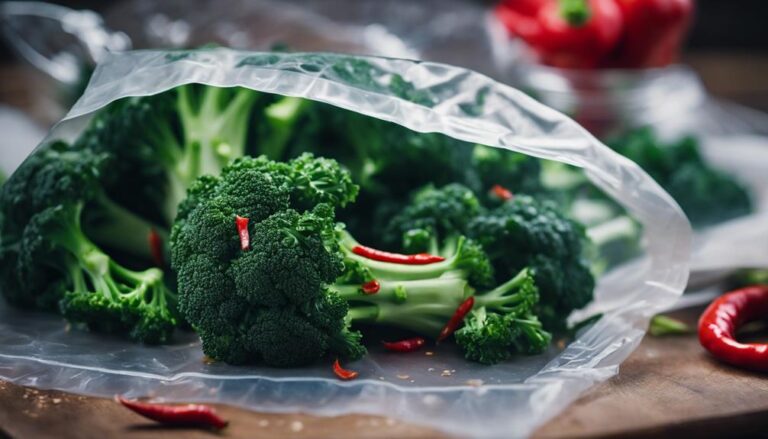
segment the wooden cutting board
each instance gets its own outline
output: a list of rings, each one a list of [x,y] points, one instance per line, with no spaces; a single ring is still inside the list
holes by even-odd
[[[662,435],[676,437],[760,437],[768,435],[768,377],[724,366],[711,359],[699,346],[694,335],[661,338],[647,337],[622,367],[618,376],[596,387],[535,433],[536,438],[647,437]],[[114,437],[139,438],[159,437],[170,438],[213,438],[210,432],[159,427],[126,410],[111,400],[26,388],[0,382],[0,438],[97,438]],[[217,409],[231,424],[220,436],[236,438],[432,438],[446,436],[427,428],[406,424],[391,418],[360,415],[327,418],[304,415],[263,414],[219,405]],[[694,324],[700,310],[690,310],[676,316]]]

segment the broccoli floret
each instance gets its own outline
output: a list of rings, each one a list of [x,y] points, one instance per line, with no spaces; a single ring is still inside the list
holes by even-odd
[[[621,138],[609,141],[609,145],[619,153],[634,161],[654,178],[679,204],[695,227],[703,227],[748,214],[753,211],[754,207],[750,194],[746,187],[734,177],[712,167],[707,163],[700,153],[698,142],[695,138],[685,137],[676,142],[661,142],[650,128],[643,128],[630,133]]]
[[[462,236],[455,239],[454,253],[441,261],[412,265],[375,260],[358,250],[363,247],[335,220],[334,206],[324,202],[352,201],[357,190],[350,182],[348,173],[332,160],[305,156],[284,164],[271,162],[265,158],[243,158],[225,168],[215,184],[209,177],[183,206],[188,213],[177,222],[171,238],[173,265],[178,272],[180,309],[202,338],[204,353],[219,360],[238,363],[260,362],[276,366],[294,366],[308,363],[328,353],[355,359],[365,354],[360,334],[350,329],[351,324],[362,322],[393,325],[435,337],[466,298],[476,294],[477,306],[503,316],[512,315],[534,321],[535,317],[519,310],[521,306],[533,307],[537,300],[536,289],[522,280],[530,278],[527,271],[508,282],[485,293],[477,293],[476,288],[492,283],[493,275],[490,262],[480,246]],[[253,213],[248,222],[249,247],[239,246],[235,218]],[[265,211],[258,198],[242,192],[250,187],[283,200]],[[328,181],[332,177],[346,183],[324,186],[302,184],[304,169],[312,169],[313,181]],[[378,284],[376,294],[366,294],[364,284]],[[533,342],[515,340],[515,352],[522,352],[518,345],[535,346]],[[509,317],[510,329],[523,328]],[[226,189],[235,186],[242,189],[233,192]],[[220,312],[232,309],[224,319]],[[337,194],[329,198],[328,187]],[[210,251],[224,246],[226,251]]]
[[[385,242],[392,246],[400,246],[404,251],[413,253],[424,252],[430,252],[434,254],[452,253],[454,249],[457,238],[466,232],[466,228],[469,221],[481,212],[481,205],[474,193],[468,187],[455,183],[439,188],[428,186],[417,191],[408,205],[392,219],[385,233]]]
[[[263,362],[275,366],[298,366],[316,359],[332,348],[336,354],[358,358],[365,349],[359,343],[360,335],[350,331],[345,321],[346,309],[341,307],[326,287],[342,273],[343,265],[337,250],[326,247],[332,239],[334,227],[333,208],[320,202],[310,210],[298,210],[310,200],[330,200],[341,204],[352,199],[357,189],[337,164],[305,156],[288,163],[276,163],[263,158],[242,158],[225,169],[221,176],[193,185],[197,190],[182,204],[184,213],[176,223],[171,236],[172,264],[178,273],[180,309],[201,336],[205,353],[213,358],[233,363]],[[248,218],[249,250],[242,251],[235,222],[236,216]],[[324,184],[334,174],[343,177],[337,185]],[[330,165],[335,167],[324,175],[319,171]]]
[[[178,320],[175,314],[175,297],[164,285],[162,272],[158,269],[135,271],[125,268],[96,246],[86,234],[83,225],[90,217],[111,218],[111,223],[141,225],[142,221],[115,207],[102,191],[100,185],[105,163],[109,162],[104,155],[71,149],[68,145],[58,142],[47,146],[30,157],[2,190],[0,196],[3,212],[3,257],[15,263],[16,273],[4,272],[4,283],[12,284],[12,289],[2,291],[10,301],[19,305],[50,308],[58,304],[63,315],[72,322],[85,324],[94,331],[123,333],[136,340],[148,343],[162,343],[170,338]],[[133,231],[130,227],[122,232]]]
[[[468,226],[468,236],[478,241],[487,252],[498,276],[509,276],[526,267],[531,268],[541,295],[540,315],[547,330],[563,330],[566,326],[566,320],[571,311],[583,307],[592,300],[595,281],[584,255],[588,240],[583,226],[562,214],[554,203],[549,201],[539,201],[526,195],[517,195],[512,199],[495,209],[475,217]]]

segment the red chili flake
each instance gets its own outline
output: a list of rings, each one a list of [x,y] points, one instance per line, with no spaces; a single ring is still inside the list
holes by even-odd
[[[422,348],[425,344],[425,339],[420,337],[413,338],[392,342],[383,342],[384,347],[389,351],[398,352],[413,352],[418,350]]]
[[[454,332],[462,322],[464,318],[471,310],[474,304],[474,296],[471,296],[461,303],[454,314],[446,325],[441,331],[436,341],[439,343],[444,340]]]
[[[333,372],[339,379],[344,380],[350,380],[355,379],[359,375],[357,371],[349,370],[342,367],[338,359],[336,359],[333,365]]]
[[[422,253],[410,255],[388,252],[361,245],[356,245],[352,250],[353,253],[366,258],[378,261],[408,265],[424,265],[444,261],[444,257],[436,255],[432,255],[427,253]]]
[[[504,201],[509,200],[513,198],[513,193],[504,187],[500,185],[497,184],[492,187],[491,191],[495,196]]]
[[[369,295],[375,294],[379,292],[381,287],[380,282],[375,279],[374,279],[364,284],[363,284],[361,288],[364,294]]]
[[[249,219],[245,217],[236,216],[236,223],[242,251],[246,251],[250,249],[250,243],[249,232],[248,227]]]
[[[162,239],[154,228],[149,231],[148,240],[151,254],[153,261],[157,267],[164,267],[165,265]]]

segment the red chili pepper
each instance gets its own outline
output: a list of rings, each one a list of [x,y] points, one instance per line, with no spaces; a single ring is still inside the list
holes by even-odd
[[[214,409],[208,406],[195,404],[181,405],[173,405],[153,404],[127,400],[120,396],[116,396],[116,400],[124,406],[136,413],[147,418],[164,424],[175,425],[192,425],[210,427],[217,429],[222,429],[229,423],[217,415]]]
[[[441,331],[437,339],[438,343],[444,340],[452,334],[456,330],[463,320],[466,315],[470,312],[474,304],[474,296],[471,296],[459,305],[459,306],[449,321]]]
[[[353,253],[366,258],[383,262],[387,262],[408,265],[424,265],[443,261],[446,259],[440,256],[423,253],[409,255],[387,252],[360,245],[356,245],[352,250]]]
[[[249,230],[248,229],[249,218],[241,217],[236,215],[236,223],[242,251],[245,251],[249,250],[250,246]]]
[[[358,376],[358,372],[352,370],[344,369],[341,365],[338,359],[336,359],[333,365],[333,371],[336,376],[342,380],[350,380],[354,379]]]
[[[760,343],[740,343],[735,338],[736,331],[741,325],[754,320],[768,318],[768,285],[757,285],[746,287],[729,292],[712,302],[699,319],[699,339],[702,346],[718,359],[736,366],[754,370],[768,372],[768,344]]]
[[[493,186],[491,190],[494,195],[500,199],[505,201],[513,198],[513,195],[511,191],[500,185],[497,184]]]
[[[154,262],[157,267],[164,267],[165,265],[162,239],[155,229],[151,229],[149,233],[148,238],[150,249],[151,254]]]
[[[361,288],[364,294],[369,295],[375,294],[379,292],[381,286],[379,282],[375,279],[374,279],[364,284],[363,284]]]
[[[694,0],[615,0],[623,16],[625,31],[614,59],[609,61],[611,67],[632,68],[662,67],[674,63],[678,58],[682,42],[692,20],[694,9]]]
[[[383,342],[385,349],[395,352],[413,352],[418,350],[422,348],[425,343],[425,339],[420,337],[412,338],[394,342]]]

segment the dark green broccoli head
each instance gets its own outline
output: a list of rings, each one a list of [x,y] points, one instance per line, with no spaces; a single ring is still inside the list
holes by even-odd
[[[464,322],[464,326],[455,333],[456,343],[461,346],[467,359],[485,364],[496,364],[509,358],[512,354],[511,347],[516,335],[503,315],[493,313],[488,314],[484,307],[471,312]]]
[[[456,341],[464,350],[466,358],[486,364],[494,364],[507,359],[514,354],[531,354],[540,353],[548,347],[551,336],[543,328],[536,315],[539,297],[537,285],[530,269],[526,268],[508,281],[492,290],[476,295],[474,311],[465,319],[465,324],[456,334]]]
[[[254,239],[250,250],[236,255],[231,262],[231,275],[234,280],[237,294],[248,303],[261,306],[276,307],[291,304],[299,305],[318,298],[323,293],[323,286],[333,282],[342,272],[341,258],[334,252],[330,252],[325,247],[320,227],[332,228],[334,223],[326,223],[321,219],[315,218],[312,212],[300,214],[292,210],[285,210],[255,224],[250,230]]]
[[[172,266],[179,271],[175,264],[197,254],[206,254],[215,259],[224,261],[232,258],[241,250],[235,220],[236,216],[248,218],[252,224],[262,220],[277,212],[287,208],[289,201],[288,187],[284,184],[276,184],[275,179],[268,174],[237,164],[241,169],[237,172],[228,172],[218,179],[207,176],[192,185],[191,196],[182,203],[182,216],[175,222],[171,235]]]
[[[151,220],[162,224],[166,221],[157,206],[164,206],[168,179],[165,168],[172,159],[174,153],[180,150],[183,141],[180,137],[180,126],[175,112],[176,94],[173,90],[153,96],[124,98],[114,102],[95,114],[89,125],[74,144],[74,148],[80,151],[91,151],[108,154],[110,171],[104,175],[104,189],[112,199]]]
[[[307,152],[289,162],[291,189],[291,200],[297,207],[310,208],[321,203],[325,203],[337,208],[345,207],[349,203],[355,200],[358,194],[359,187],[353,183],[349,172],[344,169],[334,160],[318,157]]]
[[[706,162],[699,150],[698,141],[692,137],[685,137],[676,142],[662,142],[649,127],[629,133],[623,137],[610,141],[609,145],[618,152],[636,163],[652,176],[679,204],[694,226],[699,227],[713,224],[750,213],[754,207],[748,189],[734,177],[712,167]]]
[[[701,227],[714,224],[751,213],[753,209],[753,204],[750,196],[745,186],[726,173],[711,168],[703,169],[698,165],[689,163],[681,165],[664,186],[669,193],[680,205],[695,227]]]
[[[3,283],[13,288],[2,292],[14,304],[51,309],[58,304],[64,316],[74,323],[83,323],[93,330],[116,332],[146,343],[161,343],[169,339],[178,320],[173,310],[172,296],[163,283],[162,272],[156,269],[137,272],[124,268],[91,241],[82,227],[86,214],[120,221],[114,214],[115,210],[103,190],[110,161],[108,154],[73,148],[62,142],[53,142],[34,153],[2,189],[2,257],[16,270],[3,272]],[[144,224],[139,220],[131,217],[132,224]]]
[[[584,227],[561,213],[554,203],[546,201],[540,202],[529,196],[518,195],[498,208],[476,217],[468,226],[468,235],[479,242],[487,252],[490,257],[497,276],[505,279],[528,265],[534,270],[536,280],[541,296],[541,308],[551,310],[551,315],[544,316],[547,329],[562,329],[570,312],[585,305],[593,298],[594,278],[583,258],[586,239]]]
[[[536,283],[539,287],[541,298],[538,313],[542,321],[547,328],[555,330],[562,330],[566,328],[564,319],[572,310],[584,307],[592,300],[595,281],[588,264],[585,260],[574,261],[564,264],[559,260],[540,255],[530,261]]]
[[[72,200],[91,199],[99,189],[95,184],[105,171],[106,156],[102,154],[96,154],[89,151],[79,152],[62,142],[55,142],[42,147],[28,158],[0,189],[0,207],[3,217],[3,235],[18,235],[33,215],[56,203],[62,203]]]
[[[437,250],[435,244],[444,244],[444,240],[453,241],[466,232],[466,227],[470,220],[481,212],[481,205],[474,193],[467,187],[457,183],[453,183],[440,188],[428,186],[415,193],[411,202],[402,209],[391,221],[385,233],[385,241],[391,245],[403,247],[405,251],[414,253]]]
[[[181,212],[189,212],[177,222],[171,237],[172,263],[178,274],[180,309],[202,337],[204,352],[212,358],[233,363],[249,363],[258,361],[275,366],[297,366],[316,360],[330,349],[337,354],[358,358],[365,350],[345,324],[346,305],[326,289],[343,271],[342,259],[335,238],[335,215],[332,205],[319,203],[304,211],[293,210],[298,197],[302,202],[328,200],[340,202],[353,196],[355,188],[348,175],[333,161],[304,156],[289,163],[275,163],[263,158],[238,160],[224,169],[220,180],[209,178],[193,186],[192,198],[183,203]],[[235,216],[248,217],[249,247],[243,251]],[[339,176],[341,185],[324,184]]]

